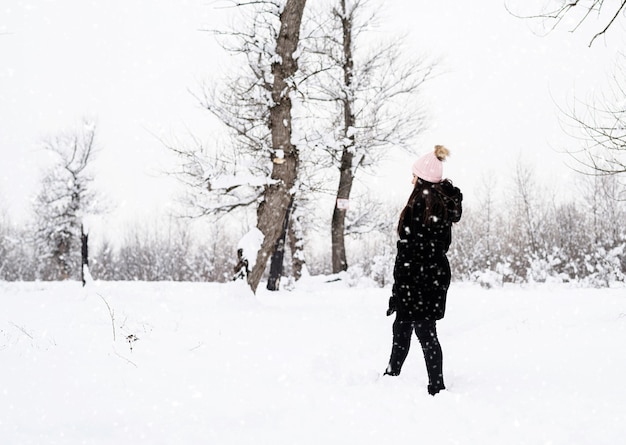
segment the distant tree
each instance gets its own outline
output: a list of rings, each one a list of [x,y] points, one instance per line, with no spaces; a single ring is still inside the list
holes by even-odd
[[[626,200],[619,200],[615,197],[625,192],[624,186],[616,175],[602,176],[584,176],[580,182],[579,206],[584,216],[583,223],[577,222],[585,228],[579,233],[578,256],[572,255],[583,272],[582,276],[588,278],[594,285],[609,285],[611,281],[618,279],[624,280],[626,276],[626,231],[622,222],[626,217]]]
[[[590,218],[583,206],[573,201],[554,204],[546,232],[556,260],[552,263],[554,271],[570,280],[575,280],[584,275],[584,259],[588,252],[590,233],[589,222]]]
[[[455,234],[461,234],[461,236],[456,236],[452,248],[456,253],[450,255],[451,262],[461,269],[460,275],[473,279],[472,274],[495,270],[496,266],[503,261],[502,256],[503,234],[501,228],[503,224],[502,216],[496,203],[497,181],[493,174],[487,174],[482,177],[475,194],[478,204],[474,207],[468,207],[461,222],[455,230]]]
[[[518,276],[525,277],[529,269],[532,258],[545,247],[543,233],[545,225],[541,223],[547,219],[546,208],[542,203],[544,197],[534,171],[531,166],[519,160],[515,166],[513,190],[510,209],[509,226],[509,233],[515,234],[510,241],[510,250],[509,255],[512,259],[512,266]]]
[[[90,271],[94,279],[105,281],[123,280],[122,279],[119,268],[119,263],[116,258],[114,246],[108,239],[104,239],[100,244],[97,249],[92,255],[92,263],[90,269]]]
[[[34,201],[34,209],[36,217],[35,230],[36,248],[40,262],[39,274],[43,280],[64,280],[81,277],[81,239],[83,219],[86,215],[101,210],[92,186],[93,178],[88,168],[93,160],[96,152],[96,124],[85,120],[81,126],[72,132],[67,132],[44,140],[44,148],[53,155],[53,163],[44,174],[39,191]]]
[[[580,182],[580,191],[579,195],[582,201],[581,206],[585,210],[588,220],[586,228],[590,242],[595,245],[601,245],[609,249],[615,247],[621,240],[622,228],[623,224],[615,224],[615,221],[623,221],[626,216],[624,210],[626,200],[615,199],[626,191],[616,176],[584,176]]]
[[[497,181],[493,175],[489,174],[482,178],[479,190],[479,202],[481,227],[483,236],[483,247],[484,251],[483,266],[490,270],[497,261],[497,257],[498,247],[500,243],[498,227],[500,226],[500,215],[497,210],[496,199]]]
[[[484,249],[482,227],[480,223],[480,211],[473,207],[467,206],[463,210],[463,219],[456,225],[453,237],[453,242],[450,247],[449,261],[454,276],[462,280],[473,280],[475,274],[483,273],[488,270],[484,263]]]

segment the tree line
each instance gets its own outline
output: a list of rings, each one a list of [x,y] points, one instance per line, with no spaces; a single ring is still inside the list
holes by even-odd
[[[626,280],[626,226],[615,222],[626,220],[626,200],[616,198],[625,191],[615,176],[582,176],[577,179],[578,192],[566,198],[548,192],[531,167],[521,164],[516,167],[511,184],[498,185],[495,179],[486,180],[474,193],[477,202],[465,208],[462,221],[455,226],[449,256],[454,279],[473,282],[489,287],[510,283],[555,282],[574,282],[603,287]],[[197,281],[225,282],[233,279],[238,241],[247,228],[243,225],[238,232],[230,230],[233,221],[220,220],[199,231],[190,220],[170,219],[158,228],[134,227],[117,240],[104,240],[91,251],[89,272],[96,280]],[[5,213],[0,219],[0,281],[56,280],[64,278],[81,280],[81,253],[79,244],[73,244],[62,267],[41,255],[41,246],[49,235],[31,229],[41,224],[15,226]],[[340,277],[347,280],[369,279],[382,287],[391,285],[395,251],[395,227],[400,208],[396,205],[370,198],[368,208],[361,211],[371,217],[370,230],[349,232],[346,242],[351,266]],[[323,225],[307,227],[302,246],[304,268],[311,274],[332,274],[332,259],[327,250],[319,248],[319,241],[324,235]],[[297,279],[290,262],[283,272],[288,283]],[[261,278],[268,279],[268,272]]]

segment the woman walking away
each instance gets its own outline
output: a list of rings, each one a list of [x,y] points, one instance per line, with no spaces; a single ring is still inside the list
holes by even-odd
[[[436,144],[434,151],[418,159],[412,166],[414,188],[400,216],[398,227],[397,255],[394,270],[394,282],[387,315],[397,313],[393,326],[393,343],[389,364],[384,375],[398,376],[409,351],[412,333],[416,333],[421,345],[429,378],[428,391],[432,396],[445,389],[442,367],[442,352],[436,330],[436,321],[444,317],[447,293],[451,278],[451,272],[446,254],[450,245],[452,224],[460,221],[462,210],[462,192],[448,180],[442,180],[443,162],[449,154],[448,148]]]

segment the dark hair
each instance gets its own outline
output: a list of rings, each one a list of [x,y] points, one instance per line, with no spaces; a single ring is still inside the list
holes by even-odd
[[[431,226],[435,221],[444,221],[447,219],[448,211],[441,192],[442,185],[448,180],[438,183],[432,183],[425,181],[420,178],[417,178],[415,185],[406,205],[402,211],[400,216],[397,230],[400,237],[405,217],[413,218],[413,212],[419,201],[421,202],[419,207],[423,207],[422,220],[423,224]]]

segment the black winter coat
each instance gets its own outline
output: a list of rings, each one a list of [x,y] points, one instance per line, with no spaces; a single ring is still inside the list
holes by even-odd
[[[394,270],[394,282],[390,304],[397,312],[397,319],[403,321],[436,320],[442,319],[445,313],[447,291],[449,287],[451,278],[450,268],[446,254],[451,242],[451,225],[460,220],[462,212],[462,192],[448,180],[437,183],[432,183],[419,179],[400,218],[398,229],[400,239],[397,243],[397,255]]]

